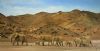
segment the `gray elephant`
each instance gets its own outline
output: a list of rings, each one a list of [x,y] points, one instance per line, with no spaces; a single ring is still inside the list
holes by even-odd
[[[80,46],[83,47],[88,47],[93,46],[92,41],[89,39],[81,39],[81,41]]]
[[[92,43],[92,42],[89,37],[87,39],[87,36],[82,37],[76,38],[74,40],[76,48],[77,47],[86,47],[93,46]]]
[[[28,44],[27,37],[25,35],[19,34],[12,34],[11,38],[9,39],[11,39],[11,43],[14,45],[16,45],[14,44],[19,45],[20,41],[21,42],[22,46],[25,42],[27,46]],[[17,43],[18,44],[16,44],[16,43]]]
[[[46,41],[48,43],[45,45],[49,46],[52,45],[52,36],[47,36],[49,35],[45,36],[47,35],[43,36],[41,36],[41,39],[40,39],[42,43],[43,47],[45,44]]]
[[[76,47],[80,47],[81,43],[81,39],[80,38],[76,38],[74,39],[75,45]]]
[[[71,41],[66,41],[66,44],[64,44],[68,47],[73,47],[75,44],[73,40],[69,40]]]
[[[63,38],[59,36],[55,36],[52,41],[53,41],[53,45],[55,41],[55,45],[58,46],[63,46]]]

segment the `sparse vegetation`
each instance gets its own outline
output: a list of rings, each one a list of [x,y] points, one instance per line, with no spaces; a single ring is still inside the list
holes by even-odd
[[[37,38],[37,40],[38,41],[43,41],[43,45],[45,45],[44,43],[45,41],[49,41],[49,42],[53,40],[48,38],[55,38],[55,42],[57,42],[56,46],[57,45],[60,46],[58,45],[62,46],[63,42],[63,40],[66,41],[64,40],[69,38],[68,37],[80,37],[84,35],[90,36],[93,35],[92,37],[94,38],[97,35],[99,35],[100,31],[99,32],[100,26],[100,21],[99,23],[100,19],[100,14],[96,13],[94,13],[87,11],[73,10],[70,12],[64,12],[60,11],[56,13],[53,13],[41,12],[33,15],[29,14],[22,15],[16,16],[7,16],[7,17],[2,14],[0,14],[0,36],[3,37],[9,37],[9,35],[16,32],[18,33],[23,32],[23,34],[27,35],[28,34],[33,36],[35,35],[39,35],[35,37],[36,39],[35,38],[35,42]],[[66,37],[65,39],[56,38],[58,37],[56,36]],[[71,43],[74,41],[72,40],[73,41],[68,41],[69,46],[71,46]],[[44,35],[49,35],[53,37],[46,38],[49,37]],[[38,37],[39,36],[40,36],[38,40],[38,38],[36,37]],[[40,39],[40,38],[41,37],[43,38]],[[34,40],[34,38],[32,39]]]

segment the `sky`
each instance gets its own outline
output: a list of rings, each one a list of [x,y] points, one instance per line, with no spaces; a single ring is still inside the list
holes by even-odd
[[[1,13],[7,16],[14,15],[30,14],[34,14],[40,12],[49,12],[49,13],[61,11],[67,12],[73,10],[73,9],[77,9],[89,11],[93,12],[100,13],[100,0],[0,0],[0,13]]]

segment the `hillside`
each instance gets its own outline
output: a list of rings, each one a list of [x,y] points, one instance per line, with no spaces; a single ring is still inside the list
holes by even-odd
[[[10,23],[8,19],[7,19],[5,15],[4,17],[4,15],[0,13],[0,36],[2,37],[6,37],[8,34],[12,33],[12,29],[10,27]]]
[[[4,27],[9,27],[10,31],[9,31],[10,33],[8,34],[15,32],[23,32],[27,34],[34,34],[35,31],[39,33],[42,31],[46,34],[53,34],[50,32],[55,31],[59,31],[56,33],[61,34],[66,34],[66,32],[72,32],[68,34],[74,34],[72,35],[79,34],[84,34],[84,32],[90,32],[88,33],[94,36],[92,37],[97,37],[95,36],[99,35],[100,31],[99,28],[100,30],[100,13],[95,13],[88,11],[81,11],[76,9],[74,10],[73,10],[69,12],[64,12],[60,11],[56,13],[51,13],[43,12],[37,13],[33,15],[29,14],[14,16],[8,16],[6,17],[2,14],[0,14],[0,26],[5,25],[7,23],[8,24]],[[57,28],[60,30],[56,30]],[[7,31],[9,30],[7,29],[6,29]],[[2,30],[2,28],[0,29],[1,30]],[[53,29],[55,30],[51,30],[52,29]],[[65,29],[67,30],[62,30]],[[3,23],[4,21],[5,23]],[[49,28],[46,28],[47,27]],[[0,31],[1,32],[3,31]],[[99,40],[99,37],[98,38]]]

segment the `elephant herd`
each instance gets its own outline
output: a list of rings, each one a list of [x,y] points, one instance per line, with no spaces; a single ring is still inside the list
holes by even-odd
[[[30,36],[31,38],[31,40],[34,45],[45,46],[60,46],[73,47],[89,47],[94,45],[92,43],[90,37],[86,36],[82,37],[84,36],[80,37],[72,37],[68,39],[68,37],[60,36],[44,35],[34,35]],[[11,38],[10,39],[12,44],[15,45],[20,45],[21,42],[21,45],[25,45],[24,44],[28,45],[28,41],[29,43],[27,35],[21,34],[12,34]]]

